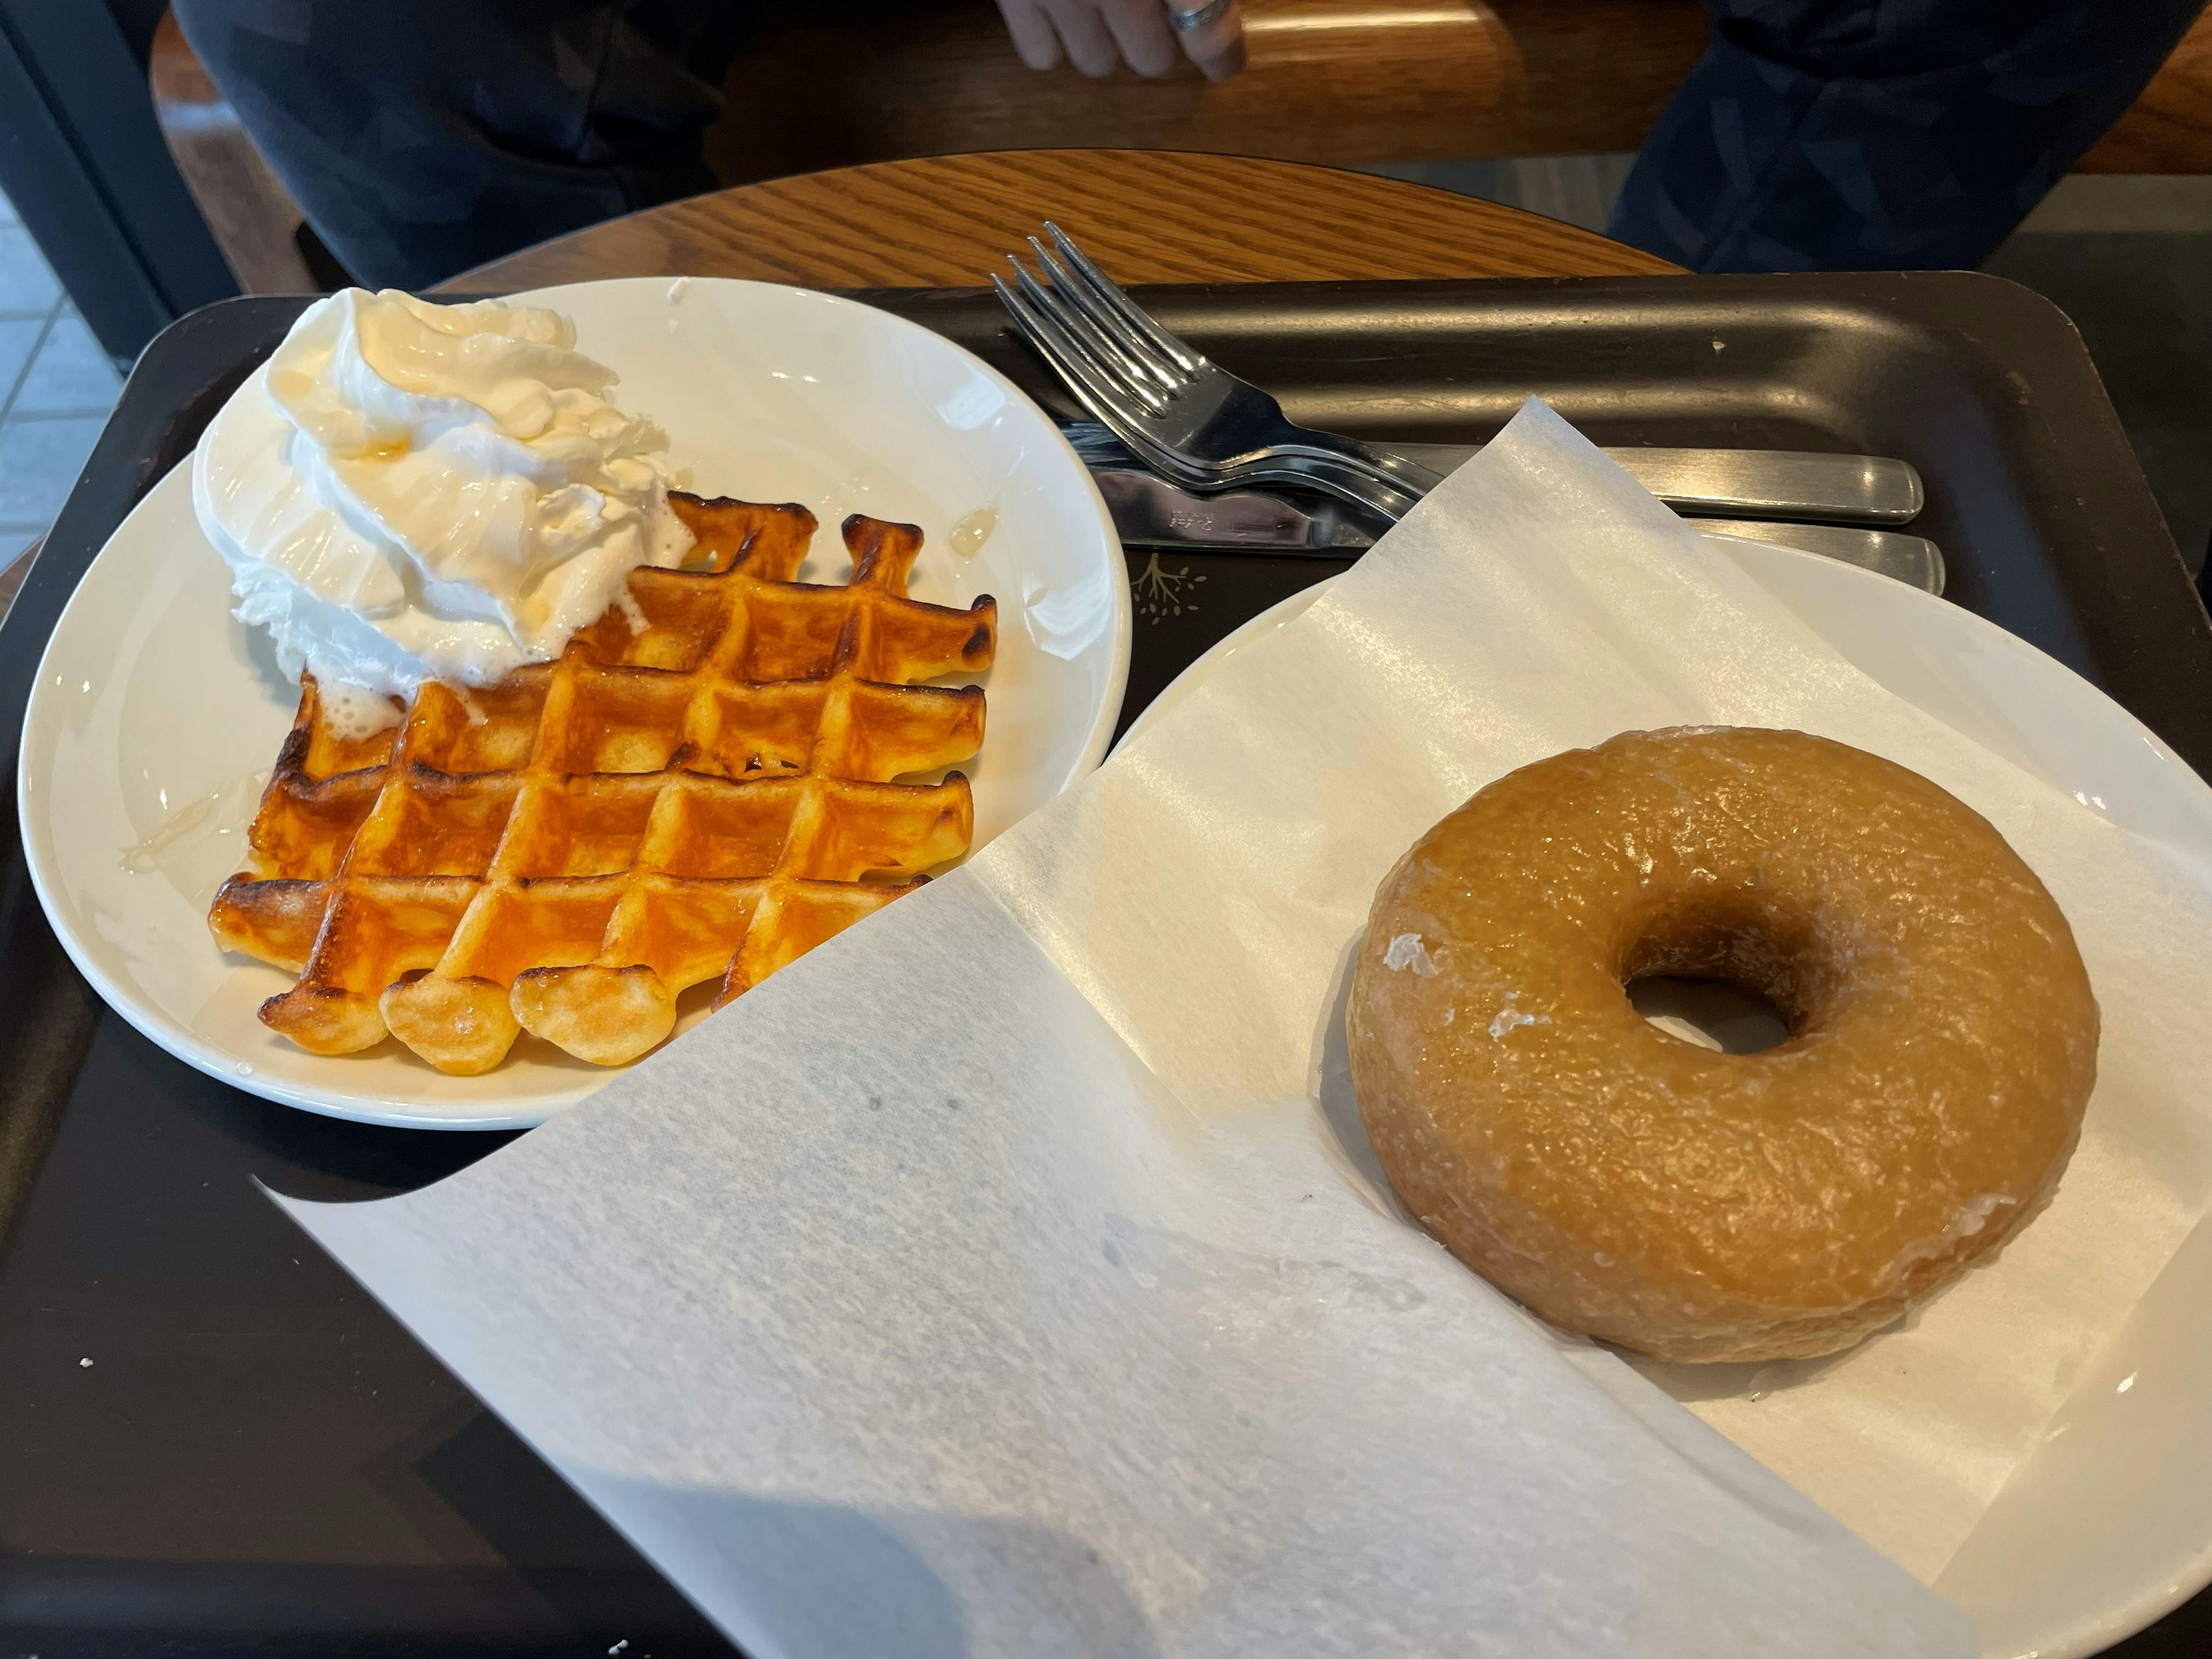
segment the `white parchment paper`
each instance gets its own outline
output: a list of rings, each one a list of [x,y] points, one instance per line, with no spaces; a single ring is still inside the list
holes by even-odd
[[[287,1207],[750,1652],[781,1654],[1772,1653],[1906,1655],[1970,1651],[1962,1623],[1798,1494],[1801,1490],[1923,1578],[1936,1573],[2207,1201],[2204,1067],[2186,1039],[2209,983],[2203,878],[2173,850],[2130,835],[1875,685],[1541,407],[1534,405],[1302,617],[1242,655],[1087,783],[1017,826],[957,872],[804,958],[578,1109],[433,1189],[377,1204]],[[2080,935],[2107,1022],[2090,1125],[2057,1200],[1996,1265],[1839,1362],[1758,1373],[1651,1367],[1724,1441],[1608,1352],[1550,1337],[1401,1219],[1358,1131],[1340,1035],[1345,969],[1376,882],[1416,834],[1504,770],[1624,729],[1690,722],[1797,726],[1919,769],[1990,816],[2050,884]]]

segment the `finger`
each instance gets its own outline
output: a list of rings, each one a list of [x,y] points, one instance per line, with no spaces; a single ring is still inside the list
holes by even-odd
[[[1183,52],[1210,80],[1218,82],[1231,78],[1244,69],[1246,60],[1243,23],[1238,8],[1233,4],[1224,15],[1200,27],[1177,34]]]
[[[1166,7],[1160,0],[1103,0],[1103,17],[1124,60],[1140,75],[1155,77],[1167,74],[1175,67],[1178,54]]]
[[[998,0],[999,8],[1018,56],[1028,67],[1038,70],[1050,70],[1061,60],[1060,38],[1035,0]]]
[[[1043,6],[1064,46],[1069,61],[1085,76],[1097,77],[1107,75],[1121,59],[1111,33],[1097,9],[1096,0],[1042,0]]]

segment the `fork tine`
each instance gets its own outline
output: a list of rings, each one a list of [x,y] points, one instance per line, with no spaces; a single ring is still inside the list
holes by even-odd
[[[1139,424],[1121,393],[1105,379],[1053,318],[1036,308],[1024,294],[994,273],[991,278],[993,287],[1021,331],[1093,416],[1135,449],[1139,446],[1131,439]]]
[[[1074,301],[1072,292],[1037,281],[1018,260],[1009,256],[1024,285],[1024,292],[1036,306],[1050,313],[1103,366],[1125,382],[1155,413],[1164,408],[1175,386],[1160,387],[1159,376],[1130,350],[1117,325],[1106,325]]]
[[[1034,235],[1028,240],[1040,266],[1049,278],[1054,294],[1061,295],[1127,357],[1139,374],[1172,396],[1188,384],[1188,376],[1152,343],[1149,337],[1133,328],[1119,313],[1110,308]]]
[[[1104,377],[1101,370],[1048,314],[1039,310],[1017,286],[1012,285],[994,272],[989,277],[994,290],[1022,333],[1109,430],[1118,424],[1097,410],[1100,404],[1115,405],[1124,394]]]
[[[1016,286],[1033,313],[1051,323],[1067,348],[1075,351],[1091,365],[1096,377],[1126,398],[1133,398],[1151,413],[1159,413],[1165,406],[1164,399],[1125,355],[1117,354],[1097,339],[1097,331],[1085,319],[1072,313],[1066,301],[1053,295],[1017,259],[1009,255]]]
[[[1192,465],[1189,458],[1164,448],[1152,438],[1138,414],[1099,375],[1050,317],[1036,310],[1018,289],[994,274],[992,284],[1024,337],[1061,378],[1087,410],[1142,462],[1165,477],[1202,487],[1211,475]]]
[[[1207,360],[1164,328],[1129,299],[1053,222],[1046,221],[1043,227],[1060,254],[1099,300],[1118,313],[1159,352],[1188,374],[1207,367]]]

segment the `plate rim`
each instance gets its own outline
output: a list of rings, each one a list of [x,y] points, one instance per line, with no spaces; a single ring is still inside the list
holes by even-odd
[[[33,812],[33,732],[50,705],[51,659],[95,571],[148,501],[190,464],[197,445],[142,494],[78,574],[40,647],[19,732],[15,798],[26,866],[44,916],[72,964],[107,1006],[156,1047],[210,1079],[274,1103],[336,1119],[394,1128],[496,1133],[533,1127],[574,1107],[650,1056],[583,1079],[574,1087],[438,1110],[358,1095],[332,1097],[263,1073],[237,1070],[249,1060],[217,1048],[128,994],[99,965],[58,902],[48,847],[56,828]],[[1133,634],[1133,609],[1123,547],[1096,482],[1049,415],[1006,376],[962,344],[893,313],[848,297],[793,284],[694,276],[690,287],[757,290],[868,314],[871,326],[923,338],[928,349],[950,352],[984,374],[1051,438],[1048,449],[1073,471],[1097,522],[1107,567],[1109,659],[1105,684],[1083,744],[1048,799],[1055,799],[1103,763],[1126,698]],[[663,294],[681,276],[611,278],[557,285],[498,296],[507,304],[557,303],[557,296],[579,290],[631,289]]]

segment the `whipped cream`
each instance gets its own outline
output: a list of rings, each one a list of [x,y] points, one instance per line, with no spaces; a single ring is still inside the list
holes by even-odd
[[[622,597],[633,568],[680,564],[694,540],[667,505],[666,434],[607,400],[617,376],[574,349],[574,325],[559,313],[488,302],[448,307],[355,288],[317,302],[210,423],[194,455],[194,501],[202,528],[231,567],[239,619],[270,630],[284,672],[404,698],[430,678],[483,686],[524,663],[548,659]]]

